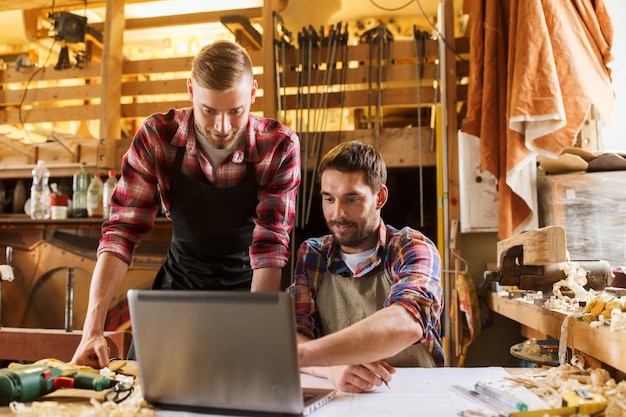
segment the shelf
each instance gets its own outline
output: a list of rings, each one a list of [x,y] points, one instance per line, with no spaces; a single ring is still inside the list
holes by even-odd
[[[567,346],[622,372],[626,372],[626,357],[622,351],[622,347],[626,345],[626,334],[621,332],[611,332],[607,326],[593,328],[587,323],[570,317],[567,327]],[[560,339],[562,323],[568,316],[564,313],[552,310],[517,299],[513,299],[491,292],[487,300],[491,310],[520,324],[549,337]]]
[[[56,220],[41,220],[33,219],[24,214],[0,214],[0,229],[34,229],[38,230],[45,229],[100,229],[102,224],[105,220],[102,218],[72,218]],[[170,220],[164,217],[155,217],[154,228],[157,229],[164,228],[168,229],[172,227]]]

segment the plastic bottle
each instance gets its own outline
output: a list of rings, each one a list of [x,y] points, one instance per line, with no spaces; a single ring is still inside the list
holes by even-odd
[[[73,175],[73,190],[72,213],[72,217],[83,218],[88,217],[87,202],[88,190],[91,179],[91,176],[86,168],[86,162],[81,162],[79,170]]]
[[[32,171],[32,183],[30,197],[30,217],[34,219],[50,219],[50,189],[49,184],[50,173],[43,160],[38,160],[37,164]]]
[[[103,217],[108,220],[110,213],[110,204],[113,192],[117,184],[116,171],[114,170],[108,170],[108,177],[104,184],[102,196],[103,208]]]
[[[87,207],[89,217],[97,218],[101,218],[103,216],[102,193],[103,195],[103,181],[102,181],[99,173],[95,173],[92,178],[92,179],[88,188]]]

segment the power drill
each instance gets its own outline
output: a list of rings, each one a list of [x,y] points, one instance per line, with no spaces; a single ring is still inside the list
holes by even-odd
[[[67,370],[51,366],[50,365],[22,365],[0,369],[0,406],[4,406],[13,401],[26,402],[50,393],[60,388],[74,388],[101,391],[112,387],[118,382],[113,379],[91,372]]]

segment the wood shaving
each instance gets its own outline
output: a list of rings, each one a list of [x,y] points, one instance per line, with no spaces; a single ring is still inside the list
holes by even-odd
[[[144,401],[140,389],[136,389],[130,397],[118,404],[110,401],[100,402],[94,399],[90,399],[90,405],[83,405],[74,403],[70,404],[66,404],[55,401],[37,401],[33,402],[28,405],[20,402],[11,402],[9,405],[10,410],[15,414],[21,417],[151,417],[156,416],[154,409]]]
[[[547,369],[541,372],[534,370],[518,376],[509,376],[508,379],[523,385],[552,407],[557,408],[562,406],[562,396],[565,392],[582,389],[604,396],[607,400],[607,408],[604,413],[604,417],[626,417],[626,381],[617,382],[612,378],[607,370],[600,368],[580,369],[580,362],[577,366],[567,364]]]

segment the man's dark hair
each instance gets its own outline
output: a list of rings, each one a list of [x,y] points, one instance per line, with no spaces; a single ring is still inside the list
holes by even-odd
[[[340,144],[329,150],[319,163],[318,170],[318,176],[321,180],[322,173],[328,169],[334,169],[343,172],[349,172],[364,171],[367,183],[374,192],[378,192],[381,186],[386,184],[387,176],[387,169],[380,153],[374,147],[362,143],[358,141],[349,141]]]

